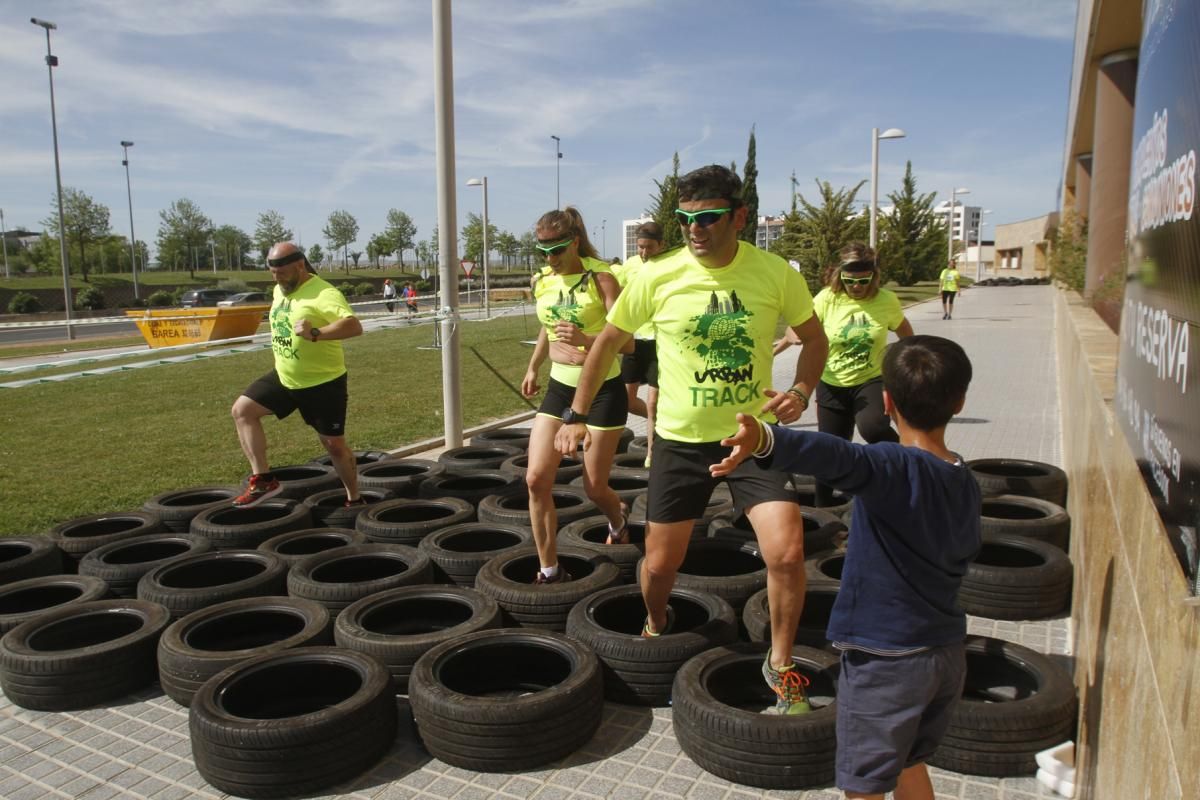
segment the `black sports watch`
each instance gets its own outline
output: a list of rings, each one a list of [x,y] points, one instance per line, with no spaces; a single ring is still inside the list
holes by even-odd
[[[321,332],[319,328],[313,326],[310,330],[311,341],[316,342],[319,337]]]
[[[569,407],[562,413],[562,420],[564,424],[586,424],[588,420],[587,414],[580,414],[575,412],[573,408]]]

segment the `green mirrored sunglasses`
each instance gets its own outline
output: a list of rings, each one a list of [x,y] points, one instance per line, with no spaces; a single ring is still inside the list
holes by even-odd
[[[707,209],[696,212],[688,212],[678,208],[674,211],[678,222],[681,226],[688,227],[695,223],[704,229],[714,224],[724,215],[732,211],[732,208]]]

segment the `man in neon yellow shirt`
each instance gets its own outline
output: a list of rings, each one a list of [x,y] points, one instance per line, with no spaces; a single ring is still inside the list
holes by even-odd
[[[275,365],[273,370],[252,383],[234,403],[231,411],[243,450],[253,470],[245,492],[232,502],[238,507],[250,507],[280,493],[280,483],[270,471],[262,419],[270,413],[281,419],[299,409],[304,420],[316,431],[346,489],[346,506],[364,503],[358,492],[356,458],[345,442],[344,427],[347,402],[347,377],[341,340],[360,335],[364,330],[340,291],[313,273],[302,251],[289,241],[275,244],[268,254],[268,265],[276,285],[269,317]]]
[[[944,314],[942,319],[947,320],[952,319],[954,301],[959,288],[960,274],[957,269],[954,261],[950,261],[948,267],[942,270],[939,277]]]
[[[695,519],[701,516],[717,480],[707,470],[731,451],[719,443],[737,429],[738,412],[791,423],[799,419],[824,367],[829,342],[813,311],[811,294],[801,276],[782,259],[737,239],[749,213],[741,200],[741,180],[726,167],[711,164],[680,178],[677,216],[687,245],[630,280],[610,312],[607,324],[589,351],[570,411],[555,441],[561,453],[570,454],[585,435],[589,405],[613,356],[643,323],[654,323],[659,363],[659,403],[647,501],[646,555],[640,580],[648,615],[642,636],[670,634],[671,612],[668,602],[677,571],[685,556]],[[794,668],[791,652],[805,594],[803,523],[795,492],[786,487],[787,475],[757,468],[727,476],[735,506],[744,509],[754,528],[767,568],[772,644],[763,665],[764,678],[779,698],[771,713],[794,714],[810,710],[799,671]],[[782,393],[771,388],[772,337],[780,316],[803,344],[793,385]]]

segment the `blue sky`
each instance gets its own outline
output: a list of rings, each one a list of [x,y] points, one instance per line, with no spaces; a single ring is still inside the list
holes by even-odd
[[[921,189],[945,197],[953,185],[971,188],[967,203],[993,209],[992,225],[1037,216],[1057,206],[1075,13],[1072,0],[745,0],[459,0],[453,4],[458,227],[482,206],[481,191],[464,185],[468,178],[488,175],[490,222],[519,235],[555,204],[554,133],[562,138],[561,195],[584,214],[609,257],[619,252],[620,220],[638,215],[678,150],[684,171],[708,163],[744,163],[749,129],[756,125],[760,211],[783,211],[790,203],[790,176],[794,170],[802,194],[814,195],[814,178],[848,186],[870,176],[870,128],[902,127],[909,137],[881,143],[880,198],[896,188],[910,158]],[[27,21],[31,15],[54,21],[55,87],[63,181],[109,206],[114,233],[129,235],[120,139],[130,139],[135,232],[153,248],[161,209],[182,196],[194,200],[216,225],[234,224],[251,234],[259,212],[275,208],[307,246],[318,241],[330,211],[345,208],[360,222],[360,250],[393,206],[409,213],[425,240],[436,222],[431,4],[426,0],[211,0],[201,3],[95,0],[76,2],[0,0],[0,202],[7,226],[37,228],[50,213],[54,187],[44,32]]]

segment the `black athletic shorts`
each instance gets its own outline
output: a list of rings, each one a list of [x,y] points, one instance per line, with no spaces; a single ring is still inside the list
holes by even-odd
[[[619,377],[615,377],[604,382],[598,391],[589,409],[587,427],[600,430],[623,429],[626,424],[628,412],[628,398],[624,386]],[[545,396],[537,413],[541,416],[546,416],[561,420],[562,414],[573,403],[575,388],[550,378]]]
[[[941,293],[943,302],[949,301],[952,303],[954,299],[957,292],[953,291],[949,291],[943,290]]]
[[[647,519],[653,522],[668,523],[699,519],[703,516],[712,491],[721,480],[727,481],[733,498],[735,510],[744,511],[762,502],[781,500],[798,503],[797,494],[786,486],[788,477],[785,473],[764,469],[752,458],[742,463],[727,477],[719,479],[711,477],[708,466],[722,461],[732,450],[716,442],[696,443],[679,442],[656,436],[653,443],[647,502]]]
[[[252,383],[242,394],[272,411],[278,419],[283,419],[298,409],[306,423],[323,436],[344,436],[344,429],[348,397],[348,381],[346,373],[328,382],[304,389],[289,389],[282,384],[276,372],[272,370]]]
[[[621,381],[625,384],[647,384],[654,388],[658,388],[658,366],[655,339],[634,339],[634,352],[622,355],[621,372]]]

